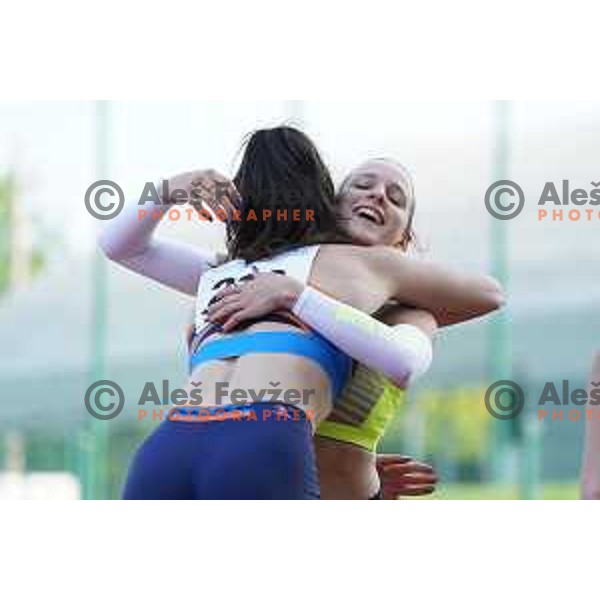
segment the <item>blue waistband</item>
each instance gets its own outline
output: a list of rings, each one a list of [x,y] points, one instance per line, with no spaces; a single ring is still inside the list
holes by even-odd
[[[281,402],[251,402],[253,403],[242,405],[230,405],[203,407],[186,406],[173,408],[169,412],[169,420],[177,422],[199,422],[211,420],[211,417],[216,417],[223,420],[238,420],[250,415],[263,417],[266,421],[266,413],[275,420],[282,416],[287,418],[298,417],[293,420],[306,420],[308,417],[304,410]]]
[[[352,362],[350,357],[345,354],[320,335],[311,332],[307,333],[288,331],[262,331],[241,333],[204,344],[196,353],[191,355],[189,363],[190,372],[199,365],[208,361],[241,356],[252,353],[284,353],[301,356],[316,361],[330,378],[334,400],[339,396],[349,375]]]

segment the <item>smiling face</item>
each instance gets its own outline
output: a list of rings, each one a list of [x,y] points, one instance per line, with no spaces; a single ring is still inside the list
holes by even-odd
[[[338,215],[341,221],[340,226],[355,244],[369,246],[375,245],[398,246],[406,247],[411,238],[410,234],[415,206],[414,196],[409,176],[400,166],[385,160],[372,160],[361,165],[352,171],[341,186],[338,196]]]

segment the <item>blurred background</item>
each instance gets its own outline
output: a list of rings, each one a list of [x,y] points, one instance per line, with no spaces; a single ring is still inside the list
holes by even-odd
[[[437,498],[576,498],[582,445],[583,421],[537,419],[537,401],[546,381],[570,380],[571,388],[586,387],[593,353],[600,348],[597,260],[600,221],[537,221],[537,202],[546,181],[570,180],[572,188],[591,189],[590,182],[600,180],[600,102],[350,102],[290,101],[256,102],[100,102],[0,103],[0,498],[118,498],[130,453],[156,423],[137,420],[135,401],[129,401],[118,419],[102,422],[91,419],[84,406],[85,390],[100,378],[117,381],[129,399],[138,399],[145,381],[185,382],[186,360],[183,332],[192,315],[193,301],[112,265],[97,252],[95,238],[102,225],[87,212],[83,200],[86,189],[99,178],[117,181],[131,201],[138,197],[146,182],[185,170],[209,166],[231,176],[243,135],[258,127],[289,123],[303,127],[320,147],[337,179],[367,157],[392,157],[406,165],[415,178],[417,194],[416,230],[422,252],[434,259],[496,275],[508,289],[508,308],[493,318],[455,327],[440,333],[432,370],[412,391],[380,450],[410,454],[433,463],[442,475]],[[526,393],[526,409],[513,421],[493,420],[482,401],[487,386],[499,379],[517,380]],[[514,179],[524,190],[528,200],[521,215],[510,221],[493,220],[483,203],[488,185],[499,179]],[[221,225],[165,221],[159,233],[217,250],[224,248]]]

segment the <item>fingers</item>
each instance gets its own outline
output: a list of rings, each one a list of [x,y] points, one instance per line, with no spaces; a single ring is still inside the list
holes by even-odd
[[[207,319],[212,320],[216,313],[236,300],[242,300],[240,295],[242,291],[237,285],[229,285],[216,293],[206,311]]]
[[[386,476],[399,476],[415,474],[424,474],[436,477],[435,469],[431,466],[426,464],[411,461],[405,464],[397,464],[387,465],[379,470]]]
[[[233,182],[226,177],[215,171],[211,170],[195,172],[191,182],[194,189],[197,190],[197,196],[210,207],[212,211],[221,210],[225,210],[227,214],[232,214],[233,210],[240,207],[241,203],[241,197]]]
[[[389,485],[418,486],[434,486],[437,484],[438,480],[437,476],[433,475],[425,474],[418,474],[407,474],[402,477],[397,478],[389,481]]]
[[[408,485],[404,486],[385,488],[384,493],[384,499],[397,499],[402,496],[407,497],[413,497],[429,495],[435,492],[435,486],[413,486]]]
[[[381,455],[377,455],[377,466],[384,466],[390,464],[401,464],[406,463],[412,461],[412,458],[408,456],[389,454],[383,454]]]
[[[212,306],[213,306],[219,302],[222,299],[233,295],[240,294],[242,290],[236,285],[229,285],[218,292],[214,297],[215,301]]]
[[[225,306],[231,303],[240,299],[240,294],[235,292],[231,293],[224,293],[219,297],[215,296],[215,299],[213,299],[207,309],[207,315],[213,314]]]
[[[392,470],[391,469],[379,474],[381,479],[381,480],[393,484],[396,482],[409,483],[420,483],[435,484],[438,480],[437,474],[433,471],[429,470],[425,470],[421,471],[417,469],[405,470],[398,469]]]
[[[218,200],[220,207],[224,209],[230,214],[236,209],[239,209],[241,206],[241,196],[233,183],[229,181],[226,187],[221,194]]]
[[[207,314],[207,319],[212,322],[217,322],[221,323],[228,318],[234,313],[243,309],[244,307],[243,303],[237,298],[226,299],[213,306]]]
[[[410,457],[401,455],[377,455],[376,466],[380,473],[400,475],[411,473],[426,473],[436,475],[435,469],[430,465],[414,460]]]
[[[386,476],[382,478],[382,485],[385,495],[393,497],[402,496],[420,496],[434,493],[437,482],[437,476],[430,474],[420,473],[413,473],[411,474],[405,474],[401,476],[391,477]]]
[[[223,327],[223,332],[228,332],[235,329],[239,325],[244,322],[256,316],[253,312],[247,309],[242,309],[236,312],[235,312],[224,322]]]
[[[398,481],[385,484],[383,487],[387,491],[393,492],[399,495],[422,495],[433,492],[436,486],[436,481],[410,482],[412,481]]]
[[[201,202],[192,201],[190,203],[196,211],[199,218],[207,221],[211,223],[214,222],[214,218],[212,214],[205,210],[202,213],[203,207]]]
[[[438,480],[437,474],[434,468],[430,465],[413,460],[409,457],[394,455],[385,455],[377,458],[377,466],[385,498],[394,499],[400,496],[421,496],[433,493]]]

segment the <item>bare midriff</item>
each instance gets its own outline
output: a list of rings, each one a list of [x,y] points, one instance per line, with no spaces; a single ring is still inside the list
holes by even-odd
[[[234,405],[241,407],[251,407],[253,401],[279,402],[300,408],[308,415],[315,427],[326,418],[332,408],[331,389],[329,378],[322,368],[314,361],[303,357],[291,354],[261,352],[238,357],[211,361],[199,365],[191,374],[186,389],[188,397],[193,389],[201,389],[202,404],[191,402],[183,406],[197,408],[222,407]],[[301,331],[295,326],[281,323],[260,322],[249,327],[243,332],[270,331]],[[205,343],[209,343],[214,340],[235,336],[235,334],[218,334],[210,337]],[[234,390],[241,390],[246,392],[244,401],[241,391],[235,401],[231,398]],[[280,391],[276,398],[272,390]],[[295,389],[295,394],[285,393]]]

